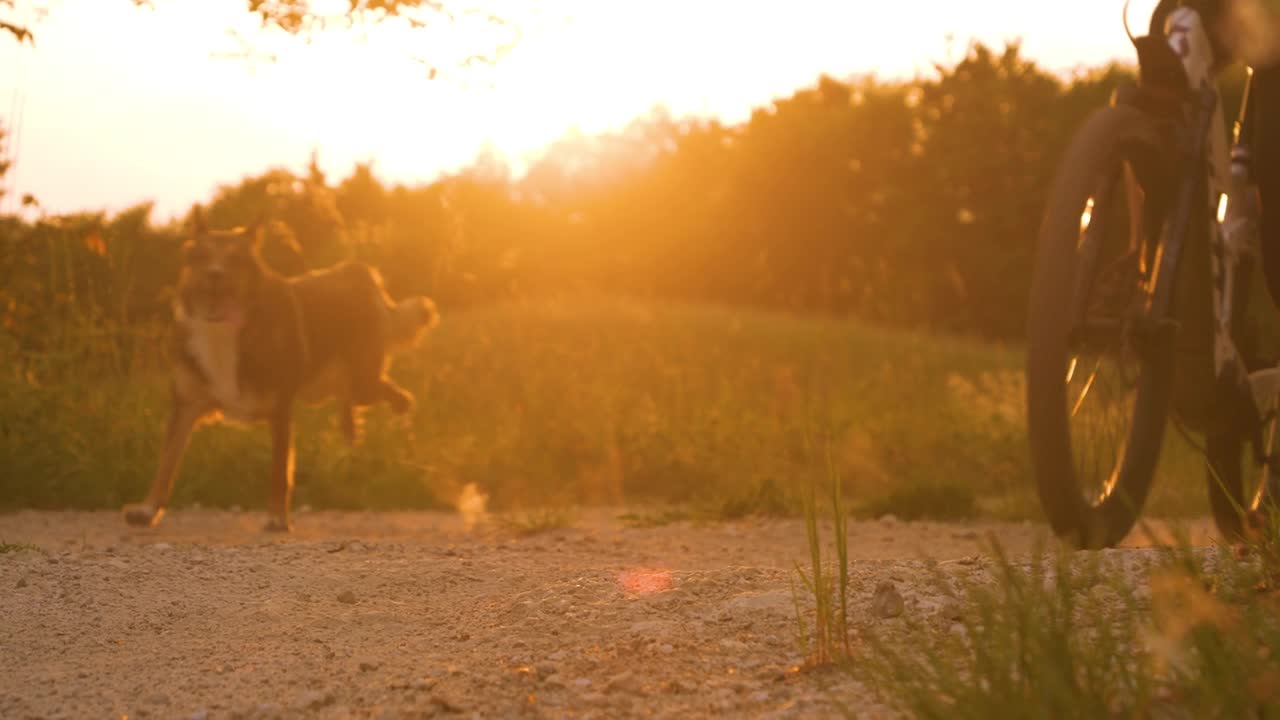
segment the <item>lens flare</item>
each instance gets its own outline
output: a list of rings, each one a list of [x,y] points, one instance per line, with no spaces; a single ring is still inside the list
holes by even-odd
[[[670,572],[666,570],[643,569],[621,571],[618,575],[617,581],[622,590],[628,594],[635,595],[644,595],[664,592],[673,588],[673,580]]]

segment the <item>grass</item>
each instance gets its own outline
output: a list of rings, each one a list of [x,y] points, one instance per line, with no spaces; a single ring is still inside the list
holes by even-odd
[[[14,553],[28,551],[38,551],[39,547],[33,544],[27,543],[10,543],[0,539],[0,554]]]
[[[808,570],[797,563],[794,573],[805,593],[799,593],[793,582],[792,592],[796,615],[798,644],[812,666],[820,666],[836,662],[847,662],[852,656],[848,621],[849,565],[847,547],[847,529],[848,515],[844,507],[841,485],[828,447],[826,454],[828,477],[821,494],[817,480],[812,480],[806,489],[803,508],[809,554]],[[832,523],[835,557],[834,563],[824,563],[822,556],[823,544],[819,528],[820,506],[823,499],[829,500],[830,519]],[[806,619],[806,604],[812,600],[812,631]]]
[[[1017,716],[1050,719],[1185,717],[1227,718],[1274,717],[1280,712],[1280,512],[1244,545],[1196,549],[1185,534],[1139,558],[1132,553],[1076,553],[1062,545],[1036,547],[1027,560],[1014,560],[993,541],[976,575],[957,581],[935,566],[931,584],[957,602],[934,616],[907,613],[901,620],[864,620],[855,624],[850,612],[846,521],[838,475],[828,453],[829,480],[821,490],[816,480],[808,485],[803,504],[809,559],[807,567],[797,564],[792,586],[798,644],[812,666],[835,666],[908,717],[942,720]],[[831,521],[835,559],[823,560],[822,519]],[[832,698],[852,716],[847,698]]]
[[[908,716],[923,718],[981,718],[1006,716],[1011,707],[1025,718],[1168,717],[1242,718],[1275,716],[1280,710],[1280,526],[1242,547],[1195,549],[1183,538],[1159,551],[1146,572],[1125,571],[1125,555],[1072,553],[1064,549],[1034,552],[1029,559],[1015,562],[994,545],[986,557],[987,577],[963,583],[963,610],[957,622],[937,624],[921,618],[907,620],[899,627],[867,626],[862,633],[862,649],[845,668]]]
[[[549,506],[505,513],[496,518],[498,525],[508,531],[520,536],[530,536],[573,527],[577,519],[576,514],[571,508],[560,506]]]
[[[1016,518],[1040,516],[1031,486],[1022,415],[1021,352],[973,341],[878,329],[837,319],[700,306],[586,299],[570,302],[519,303],[451,314],[422,350],[398,360],[392,374],[419,397],[419,406],[407,423],[392,418],[380,407],[369,414],[365,443],[351,451],[344,446],[331,408],[300,412],[297,503],[319,508],[443,508],[453,506],[464,487],[474,484],[490,497],[490,509],[501,512],[563,499],[566,504],[675,505],[715,518],[798,513],[806,483],[827,476],[826,462],[805,453],[804,425],[811,421],[830,429],[832,457],[851,510],[927,518],[970,506],[945,493],[966,492],[983,513]],[[166,382],[158,356],[161,336],[137,328],[124,332],[68,322],[52,352],[21,354],[0,335],[0,508],[113,508],[143,496],[153,471],[167,409]],[[269,448],[265,432],[213,426],[196,434],[177,485],[175,505],[262,507]],[[1202,513],[1205,507],[1202,474],[1193,457],[1190,483],[1161,477],[1152,502],[1157,512]]]
[[[866,514],[875,518],[891,515],[900,520],[911,521],[926,519],[951,521],[971,519],[979,514],[976,495],[969,487],[957,484],[940,483],[911,485],[893,489],[884,497],[867,505]]]

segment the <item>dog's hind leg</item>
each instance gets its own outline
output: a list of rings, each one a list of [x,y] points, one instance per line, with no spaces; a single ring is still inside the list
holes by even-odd
[[[362,438],[363,430],[363,408],[354,404],[350,399],[343,398],[339,400],[340,406],[340,423],[344,438],[350,447],[357,445]]]
[[[413,395],[384,377],[380,382],[380,393],[384,401],[388,403],[393,412],[400,414],[407,414],[413,409],[415,402]]]
[[[207,412],[203,405],[182,402],[175,396],[158,467],[150,490],[144,503],[127,505],[124,509],[124,517],[128,524],[141,527],[153,527],[161,520],[170,498],[182,458],[194,428]]]
[[[281,401],[281,405],[271,416],[270,425],[273,448],[270,472],[270,488],[268,500],[269,521],[265,529],[269,532],[290,532],[292,528],[290,513],[291,497],[294,485],[294,471],[295,459],[291,401]]]
[[[350,374],[351,402],[359,406],[366,406],[385,401],[396,414],[405,414],[411,411],[414,405],[413,395],[385,377],[387,362],[385,348],[375,346],[362,347],[348,357],[348,366]]]

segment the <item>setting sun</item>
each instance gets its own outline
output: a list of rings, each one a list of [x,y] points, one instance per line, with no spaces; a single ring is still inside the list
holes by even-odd
[[[529,7],[521,3],[471,4],[510,18],[512,26],[497,25],[476,14],[414,30],[401,22],[316,33],[306,41],[259,29],[238,0],[196,3],[162,0],[151,10],[134,10],[127,1],[60,0],[39,23],[36,47],[7,45],[0,56],[0,95],[20,110],[21,125],[10,140],[18,163],[10,183],[17,193],[32,192],[47,208],[116,207],[153,197],[163,212],[177,212],[218,183],[231,182],[254,167],[302,167],[315,149],[324,167],[342,173],[356,162],[373,161],[380,176],[403,182],[422,182],[469,164],[486,148],[519,171],[546,145],[574,129],[588,135],[618,128],[662,105],[678,118],[693,115],[740,122],[754,109],[816,80],[819,74],[909,77],[960,53],[970,37],[995,42],[1022,36],[1028,52],[1055,68],[1066,69],[1128,55],[1118,8],[1104,0],[1080,3],[1074,13],[1047,18],[1027,3],[1002,0],[966,4],[870,5],[809,0],[793,3],[613,3],[565,0]],[[493,65],[478,58],[510,44],[510,49]],[[1130,12],[1134,18],[1146,12],[1139,1]]]

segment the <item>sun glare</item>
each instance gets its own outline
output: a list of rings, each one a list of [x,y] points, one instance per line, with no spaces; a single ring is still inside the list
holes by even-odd
[[[324,169],[346,174],[353,163],[373,161],[380,178],[416,185],[468,166],[487,148],[518,172],[546,146],[574,131],[587,135],[616,130],[662,106],[674,117],[709,116],[730,124],[745,121],[753,110],[815,82],[818,75],[900,77],[932,72],[933,63],[954,60],[970,37],[989,43],[1026,36],[1029,54],[1055,68],[1087,65],[1128,50],[1118,12],[1108,0],[1090,0],[1060,20],[1048,21],[1034,4],[1000,0],[960,5],[932,3],[924,13],[906,6],[800,0],[785,4],[661,1],[637,4],[568,0],[531,4],[507,0],[448,0],[457,22],[435,21],[415,30],[402,20],[319,33],[305,40],[262,30],[242,0],[155,3],[151,10],[93,0],[59,0],[39,27],[39,50],[29,49],[11,73],[0,73],[0,95],[24,106],[25,130],[15,134],[21,160],[15,177],[49,209],[116,208],[154,196],[163,211],[174,212],[220,184],[273,165],[301,169],[316,149]],[[114,179],[106,184],[75,170],[87,161]],[[518,28],[498,25],[468,7],[509,16]],[[343,11],[347,0],[322,0],[320,7]],[[1137,0],[1129,16],[1139,18],[1151,1]],[[485,62],[495,49],[510,46],[498,63]],[[89,107],[95,122],[82,123]]]

